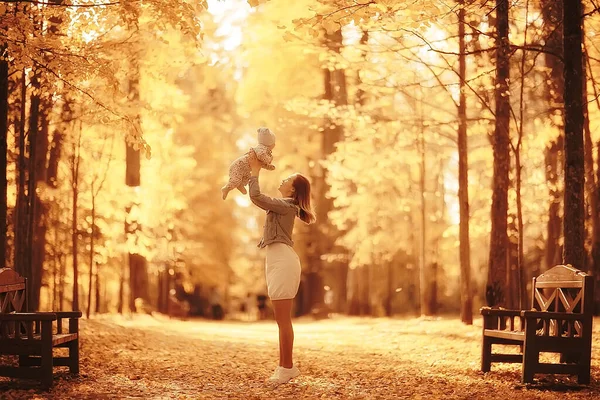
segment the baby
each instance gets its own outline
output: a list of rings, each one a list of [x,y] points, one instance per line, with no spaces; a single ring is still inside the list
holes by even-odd
[[[257,130],[258,134],[258,146],[251,148],[250,151],[238,158],[230,165],[229,172],[229,180],[227,184],[222,187],[222,198],[226,199],[227,195],[232,189],[236,188],[243,194],[247,193],[245,187],[248,183],[251,173],[249,162],[249,157],[256,157],[261,163],[263,168],[270,170],[274,170],[275,166],[271,164],[273,157],[271,152],[275,145],[275,136],[267,127],[262,127]]]

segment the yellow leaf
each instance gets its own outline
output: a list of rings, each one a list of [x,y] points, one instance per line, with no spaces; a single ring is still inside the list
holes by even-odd
[[[341,28],[340,24],[328,18],[329,19],[325,19],[322,23],[322,27],[327,31],[327,34],[332,34],[339,30]]]

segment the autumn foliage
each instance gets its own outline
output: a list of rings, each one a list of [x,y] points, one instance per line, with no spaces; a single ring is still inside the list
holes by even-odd
[[[264,291],[263,254],[256,248],[264,216],[236,191],[223,202],[220,192],[230,162],[255,143],[256,127],[269,126],[278,137],[273,157],[277,170],[261,174],[262,189],[274,196],[278,182],[293,171],[311,178],[318,224],[298,228],[294,237],[304,270],[297,311],[305,313],[325,307],[343,313],[376,315],[453,313],[466,315],[487,303],[526,307],[530,278],[562,260],[565,162],[564,78],[557,70],[564,60],[560,32],[562,13],[555,2],[547,1],[495,2],[300,0],[143,1],[0,1],[0,131],[5,169],[1,183],[4,202],[1,258],[31,280],[33,308],[80,308],[90,314],[128,310],[205,315],[210,289],[217,288],[229,313],[237,311],[245,295]],[[583,81],[586,185],[582,270],[598,271],[597,125],[600,120],[598,97],[598,10],[587,3],[583,9]],[[506,190],[505,216],[491,209],[497,188]],[[503,171],[504,181],[494,180],[494,170]],[[505,11],[502,30],[498,30],[499,13]]]

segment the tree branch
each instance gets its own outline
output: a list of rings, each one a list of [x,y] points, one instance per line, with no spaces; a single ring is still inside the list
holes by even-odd
[[[115,2],[109,2],[86,4],[74,4],[64,3],[63,0],[49,0],[46,2],[35,0],[0,0],[0,3],[8,3],[13,4],[24,3],[28,3],[43,6],[52,6],[65,7],[82,8],[99,7],[119,5],[123,3],[119,1]]]

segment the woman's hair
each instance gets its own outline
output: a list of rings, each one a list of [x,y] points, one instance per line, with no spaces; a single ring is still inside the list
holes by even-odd
[[[307,224],[315,223],[316,217],[313,210],[312,211],[311,202],[310,183],[307,178],[300,174],[296,174],[296,176],[293,182],[294,192],[294,196],[297,202],[299,207],[299,211],[298,215],[301,220]]]

